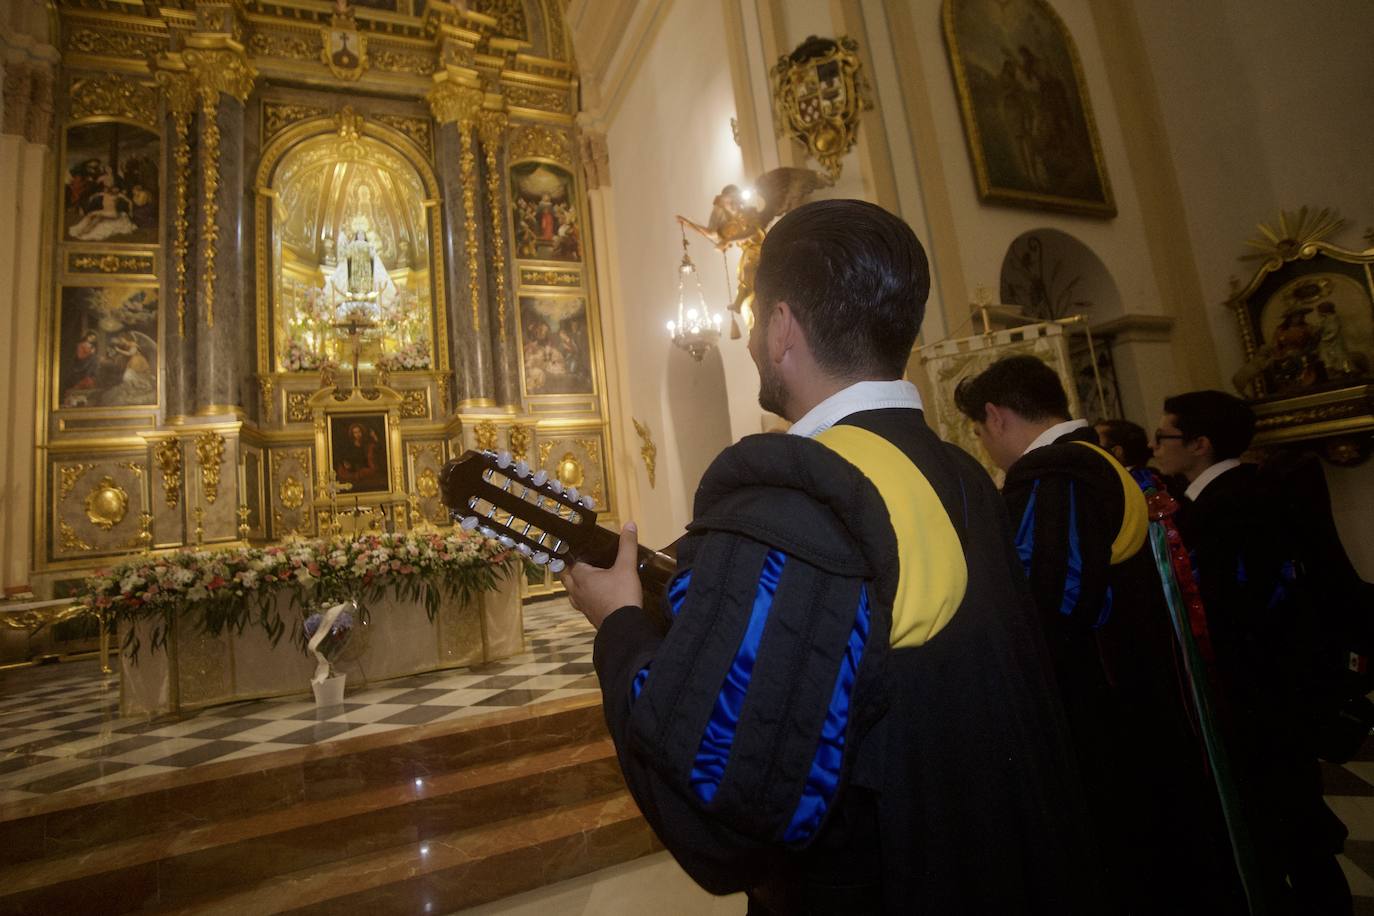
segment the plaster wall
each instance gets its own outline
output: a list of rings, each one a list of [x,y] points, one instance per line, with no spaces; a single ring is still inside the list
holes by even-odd
[[[1374,182],[1369,181],[1368,152],[1374,145],[1374,105],[1370,104],[1369,86],[1374,83],[1374,6],[1342,0],[1314,0],[1298,5],[1275,0],[1221,0],[1203,5],[1180,0],[1152,0],[1134,6],[1157,86],[1167,137],[1184,200],[1187,224],[1205,297],[1222,379],[1228,379],[1242,363],[1242,349],[1233,316],[1223,305],[1231,276],[1247,280],[1254,265],[1237,261],[1259,221],[1274,223],[1281,209],[1333,207],[1351,224],[1331,240],[1349,247],[1366,247],[1360,237],[1374,222]],[[1374,462],[1353,469],[1326,467],[1336,518],[1348,551],[1366,579],[1374,578]]]
[[[736,112],[730,72],[723,58],[725,35],[720,6],[675,0],[656,32],[607,130],[614,201],[611,214],[617,240],[617,292],[626,338],[629,403],[634,416],[648,423],[658,446],[657,482],[652,490],[640,482],[641,540],[656,547],[675,539],[690,517],[691,499],[701,475],[718,452],[737,438],[761,430],[762,411],[757,406],[757,377],[743,339],[729,340],[728,317],[719,347],[698,363],[670,343],[664,322],[676,316],[681,238],[674,214],[682,214],[704,225],[709,219],[712,198],[728,183],[746,183],[740,149],[733,141],[729,121]],[[722,312],[730,289],[722,259],[706,240],[689,231],[690,254],[697,265],[708,308]],[[694,282],[685,289],[687,307],[699,306]],[[738,255],[730,254],[731,275]]]

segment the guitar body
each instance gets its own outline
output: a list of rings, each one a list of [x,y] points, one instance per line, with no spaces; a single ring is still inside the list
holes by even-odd
[[[606,569],[614,564],[619,550],[619,534],[596,524],[597,515],[591,498],[564,487],[544,470],[532,471],[524,461],[515,461],[509,453],[467,451],[445,465],[440,474],[441,499],[461,528],[495,539],[555,573],[578,561]],[[644,589],[646,605],[660,606],[676,567],[674,545],[661,552],[639,546],[637,569]]]

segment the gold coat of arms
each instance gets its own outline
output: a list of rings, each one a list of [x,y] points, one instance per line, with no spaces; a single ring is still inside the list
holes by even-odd
[[[772,70],[774,102],[778,116],[778,133],[788,132],[807,147],[809,154],[819,162],[833,180],[840,175],[842,157],[855,145],[860,113],[873,108],[862,72],[857,43],[849,37],[830,39],[811,36],[788,55],[782,56]]]
[[[322,56],[323,61],[335,77],[346,80],[358,80],[368,65],[366,50],[366,36],[354,27],[354,22],[351,13],[334,17],[330,27],[324,28]]]

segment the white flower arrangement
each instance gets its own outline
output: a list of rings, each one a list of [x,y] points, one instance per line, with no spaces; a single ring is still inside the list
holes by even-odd
[[[432,620],[443,596],[467,601],[477,593],[496,589],[498,576],[515,567],[515,555],[495,541],[456,529],[451,532],[370,533],[359,537],[314,540],[264,547],[240,547],[216,551],[187,549],[159,555],[145,555],[88,579],[85,602],[105,616],[122,622],[158,618],[151,640],[153,650],[164,646],[174,618],[189,616],[196,627],[215,636],[231,627],[240,632],[250,621],[263,628],[275,643],[286,630],[275,599],[283,590],[292,596],[292,606],[304,609],[349,597],[357,599],[363,619],[367,620],[366,600],[375,600],[390,590],[403,599],[423,601]],[[129,626],[124,647],[135,659],[140,646],[135,627]],[[298,621],[292,630],[303,646],[303,631]]]

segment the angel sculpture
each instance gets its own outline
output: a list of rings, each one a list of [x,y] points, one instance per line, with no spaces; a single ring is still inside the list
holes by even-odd
[[[731,339],[741,337],[737,316],[742,314],[748,327],[753,323],[754,280],[762,243],[768,228],[774,220],[801,204],[817,189],[830,186],[833,180],[817,172],[803,168],[781,167],[766,172],[755,180],[752,192],[747,192],[732,184],[727,186],[714,198],[712,213],[705,227],[681,215],[677,217],[680,224],[693,229],[711,242],[718,250],[725,252],[732,246],[738,246],[741,254],[737,272],[737,290],[734,300],[728,307],[731,312]]]

